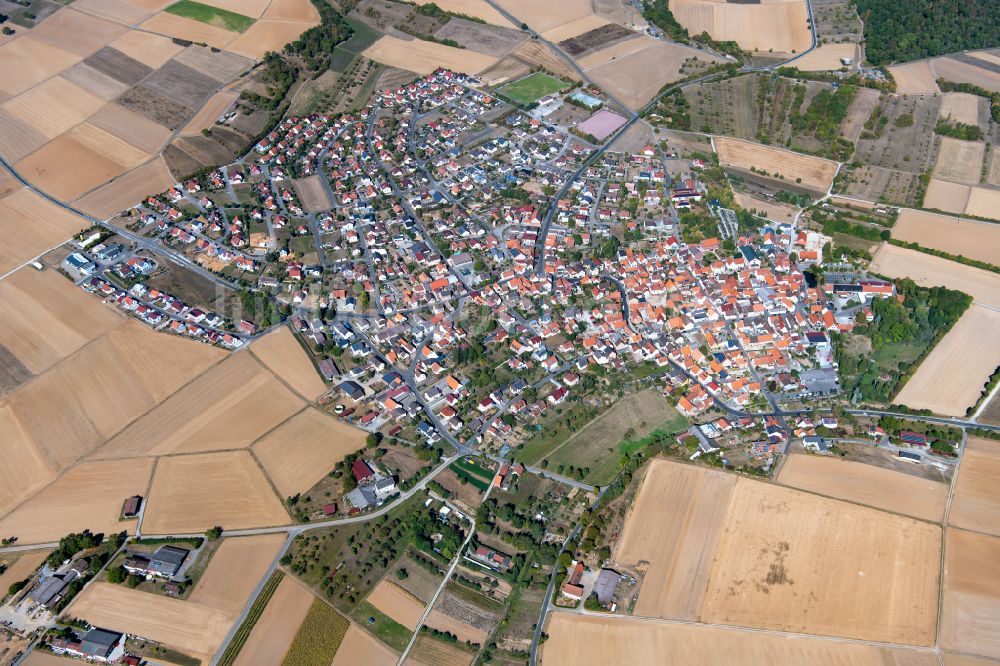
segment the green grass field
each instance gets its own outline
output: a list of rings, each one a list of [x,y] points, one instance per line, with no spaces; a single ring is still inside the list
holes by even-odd
[[[395,650],[401,652],[405,649],[413,633],[409,629],[393,620],[366,601],[362,601],[352,612],[352,616],[359,625],[372,633],[383,642]],[[374,625],[368,622],[369,618],[375,618]]]
[[[191,19],[224,29],[241,33],[246,31],[256,20],[247,16],[190,0],[181,0],[165,8],[165,11],[183,17]]]
[[[549,94],[557,92],[566,87],[567,83],[541,72],[537,72],[524,78],[499,88],[497,92],[520,104],[530,104]]]

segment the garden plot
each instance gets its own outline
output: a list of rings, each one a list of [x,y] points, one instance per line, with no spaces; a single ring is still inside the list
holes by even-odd
[[[145,534],[162,534],[198,532],[217,525],[229,529],[237,529],[287,524],[290,520],[281,502],[271,488],[256,462],[246,450],[160,458],[147,501],[143,526]]]

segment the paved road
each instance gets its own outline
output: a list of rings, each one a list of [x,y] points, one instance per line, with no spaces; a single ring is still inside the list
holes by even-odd
[[[535,666],[537,663],[537,653],[545,618],[549,609],[549,605],[553,595],[556,582],[560,573],[560,568],[558,562],[558,558],[565,550],[568,544],[575,539],[581,529],[581,525],[577,524],[562,544],[552,571],[540,612],[539,620],[536,625],[530,649],[530,665]]]

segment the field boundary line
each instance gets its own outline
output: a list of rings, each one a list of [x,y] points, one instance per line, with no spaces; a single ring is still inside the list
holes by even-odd
[[[146,500],[149,496],[158,464],[160,458],[154,458],[149,478],[136,525],[135,534],[135,538],[141,538],[141,529],[145,511],[148,505]]]
[[[316,401],[308,399],[291,386],[286,380],[268,367],[250,348],[253,341],[246,345],[247,352],[261,368],[265,372],[273,376],[294,395],[310,405]],[[279,329],[275,329],[275,331],[269,331],[269,333],[274,332]],[[262,339],[263,337],[256,339]]]
[[[938,607],[934,645],[940,652],[945,583],[944,578],[945,569],[948,527],[950,519],[950,513],[961,466],[966,454],[968,438],[968,429],[962,428],[961,455],[954,469],[946,504],[942,530],[940,564],[938,570]]]
[[[283,509],[291,521],[293,525],[298,524],[298,520],[291,515],[285,500],[268,474],[262,463],[253,451],[249,447],[245,449],[249,454],[260,470],[267,482],[269,487],[279,501]]]

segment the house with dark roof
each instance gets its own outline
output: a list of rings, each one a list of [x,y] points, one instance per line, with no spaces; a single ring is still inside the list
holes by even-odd
[[[593,589],[593,594],[597,596],[598,600],[602,605],[607,606],[613,602],[614,596],[621,578],[620,574],[614,570],[605,568],[601,570]]]
[[[177,574],[189,554],[189,550],[172,546],[162,546],[149,557],[141,554],[133,554],[123,562],[123,566],[129,573],[142,576],[151,575],[166,578],[170,578]]]

